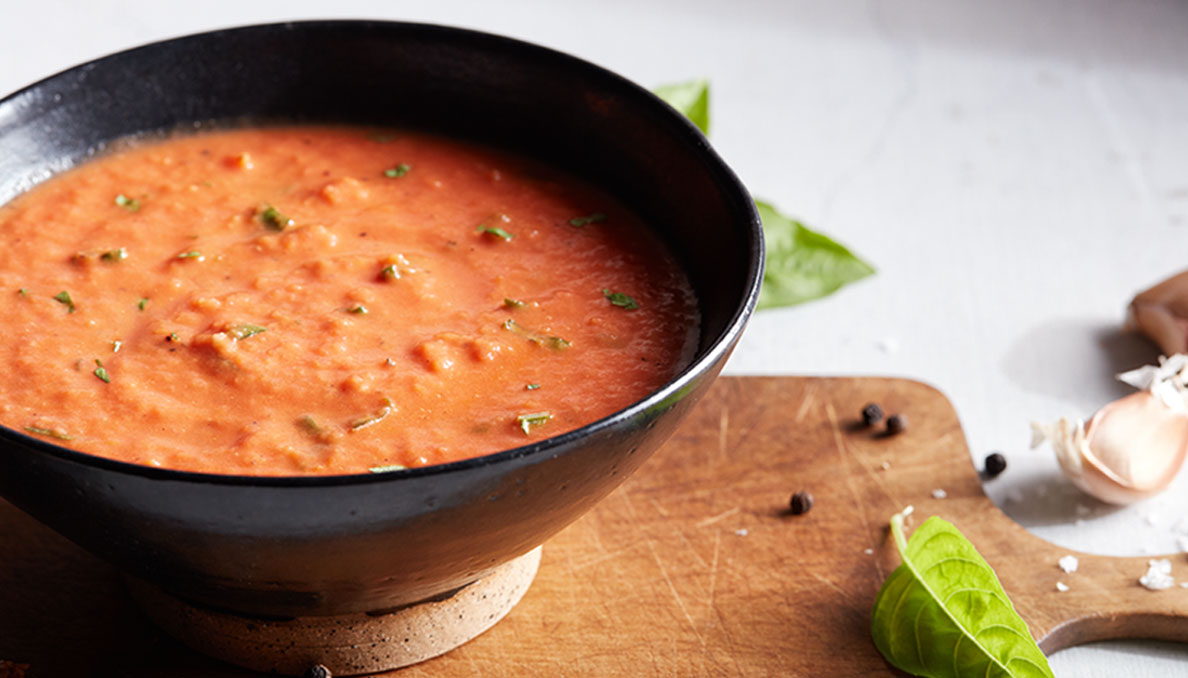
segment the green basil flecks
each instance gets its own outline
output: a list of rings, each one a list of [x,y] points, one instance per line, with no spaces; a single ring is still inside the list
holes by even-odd
[[[700,129],[702,133],[708,135],[710,119],[709,108],[709,100],[710,92],[709,81],[705,79],[697,79],[690,81],[660,86],[655,88],[653,92],[671,106],[684,115]]]
[[[76,307],[68,291],[61,291],[52,298],[67,307],[69,313],[75,313]]]
[[[475,231],[498,238],[504,241],[508,241],[512,240],[514,236],[503,228],[484,225],[479,226]]]
[[[351,430],[355,431],[363,429],[378,423],[387,417],[393,411],[393,407],[390,400],[385,397],[384,404],[376,413],[357,418],[350,423]]]
[[[199,261],[205,260],[201,252],[196,250],[194,251],[188,251],[180,253],[174,258],[178,259],[195,259]]]
[[[603,288],[602,292],[604,296],[612,305],[628,310],[635,310],[639,308],[637,301],[633,298],[621,292],[612,292],[608,289]]]
[[[548,422],[553,417],[549,411],[541,412],[521,415],[517,416],[517,421],[521,429],[525,435],[529,435],[533,427],[538,427]]]
[[[27,432],[60,440],[68,441],[73,439],[73,436],[61,431],[33,426],[25,426],[24,429]]]
[[[994,572],[973,546],[952,524],[934,516],[923,523],[907,542],[903,536],[903,513],[891,518],[891,531],[903,563],[887,577],[876,598],[871,625],[874,642],[887,661],[906,672],[929,678],[952,678],[962,676],[1053,677],[1048,662],[1006,595]]]
[[[558,350],[568,349],[572,344],[567,340],[560,337],[540,334],[523,327],[517,323],[513,319],[509,319],[502,324],[504,328],[534,343]]]
[[[312,438],[325,443],[330,437],[330,432],[322,426],[319,423],[312,415],[307,414],[299,416],[296,422],[297,426],[306,434]]]
[[[525,306],[526,304],[524,301],[512,298],[505,297],[504,301],[504,305],[509,308],[520,308]]]
[[[540,384],[536,383],[530,383],[525,386],[526,391],[527,390],[536,390],[540,388]]]
[[[384,176],[390,178],[397,178],[402,177],[408,173],[411,169],[410,165],[404,163],[400,163],[394,167],[384,170]]]
[[[350,313],[355,314],[364,315],[369,313],[369,309],[365,306],[361,304],[356,304],[345,309]]]
[[[140,203],[138,199],[130,198],[122,194],[118,194],[114,200],[115,204],[131,212],[137,212],[140,208]]]
[[[140,298],[137,305],[139,310],[144,311],[149,300],[148,298]]]
[[[99,359],[95,359],[96,368],[93,372],[94,376],[106,383],[110,383],[110,377],[107,370]]]
[[[600,213],[595,213],[590,215],[571,218],[568,222],[571,226],[578,227],[580,228],[592,223],[597,223],[605,221],[607,218],[606,214]]]
[[[121,247],[116,249],[105,251],[100,256],[100,260],[107,262],[118,262],[127,258],[127,252],[125,248]]]
[[[29,297],[29,292],[27,288],[21,287],[23,288],[19,288],[17,292],[19,296],[25,297]]]
[[[849,251],[846,247],[790,218],[783,215],[767,203],[755,201],[764,226],[766,245],[766,266],[758,304],[759,308],[770,308],[798,304],[832,294],[846,284],[874,274],[875,269]]]
[[[237,340],[242,340],[267,331],[266,327],[248,324],[242,324],[229,329],[228,333]]]
[[[408,467],[400,464],[392,464],[380,466],[371,467],[367,470],[372,473],[386,473],[404,470]]]
[[[258,212],[260,221],[266,226],[274,230],[281,231],[293,225],[294,221],[282,213],[275,207],[270,204]]]

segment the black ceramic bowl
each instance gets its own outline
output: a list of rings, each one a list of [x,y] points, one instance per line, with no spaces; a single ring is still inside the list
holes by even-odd
[[[208,475],[136,466],[75,452],[12,430],[0,428],[0,494],[41,521],[124,570],[191,601],[249,615],[279,617],[387,610],[448,592],[540,544],[606,496],[665,440],[718,374],[754,306],[761,277],[763,250],[760,223],[747,192],[694,127],[649,92],[603,69],[554,51],[502,37],[439,26],[360,21],[326,21],[251,27],[200,34],[132,49],[65,71],[0,100],[0,203],[57,171],[84,160],[118,137],[228,120],[338,122],[422,127],[517,150],[603,185],[634,207],[676,251],[695,288],[703,318],[699,347],[693,362],[668,384],[635,405],[579,429],[526,446],[458,463],[377,475],[277,478]]]

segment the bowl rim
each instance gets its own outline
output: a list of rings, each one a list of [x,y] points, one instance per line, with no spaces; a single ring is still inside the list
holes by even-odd
[[[743,206],[752,234],[746,293],[721,333],[711,339],[705,352],[696,352],[691,361],[660,388],[612,414],[563,433],[520,446],[452,462],[389,471],[331,475],[241,475],[189,471],[131,463],[75,450],[0,424],[0,440],[10,439],[70,462],[149,479],[212,485],[272,487],[315,487],[352,486],[448,474],[533,457],[564,448],[577,439],[595,435],[647,412],[680,392],[719,362],[734,346],[756,306],[765,264],[764,236],[760,217],[747,189],[693,123],[645,87],[606,68],[567,53],[524,40],[473,29],[430,23],[364,19],[320,19],[243,25],[198,32],[157,40],[109,53],[51,74],[0,98],[0,108],[68,74],[87,70],[107,60],[182,42],[252,31],[354,29],[408,30],[447,35],[469,41],[484,41],[492,47],[516,50],[587,71],[660,108],[665,124],[675,127],[680,141],[697,150],[716,185],[732,188],[731,203],[739,196],[746,196]]]

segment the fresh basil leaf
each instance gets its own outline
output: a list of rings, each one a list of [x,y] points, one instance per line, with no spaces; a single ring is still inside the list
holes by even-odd
[[[756,204],[763,224],[766,243],[766,267],[758,305],[759,309],[794,305],[832,294],[844,285],[873,274],[875,269],[843,246],[823,234],[813,231],[797,221],[781,214],[770,204],[757,200]]]
[[[934,516],[925,521],[906,542],[903,533],[903,513],[891,519],[891,531],[902,559],[901,565],[888,576],[878,594],[872,613],[872,634],[876,646],[889,663],[909,673],[930,678],[944,678],[970,676],[1033,677],[1054,677],[1048,662],[1005,593],[993,570],[964,536],[951,524]]]
[[[705,135],[709,135],[709,81],[705,79],[696,80],[659,86],[652,91],[667,103],[692,121]]]

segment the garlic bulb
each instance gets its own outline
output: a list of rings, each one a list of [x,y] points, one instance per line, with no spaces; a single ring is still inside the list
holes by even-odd
[[[1184,462],[1188,448],[1188,390],[1184,383],[1188,373],[1188,356],[1176,355],[1157,366],[1150,366],[1119,375],[1120,380],[1143,389],[1106,405],[1088,421],[1063,419],[1051,425],[1033,424],[1033,448],[1046,440],[1051,442],[1062,470],[1079,489],[1108,503],[1127,504],[1147,498],[1165,489],[1175,477]]]
[[[1166,355],[1171,355],[1188,353],[1188,270],[1172,277],[1137,295],[1130,303],[1127,314],[1126,327],[1141,332],[1156,343]]]

